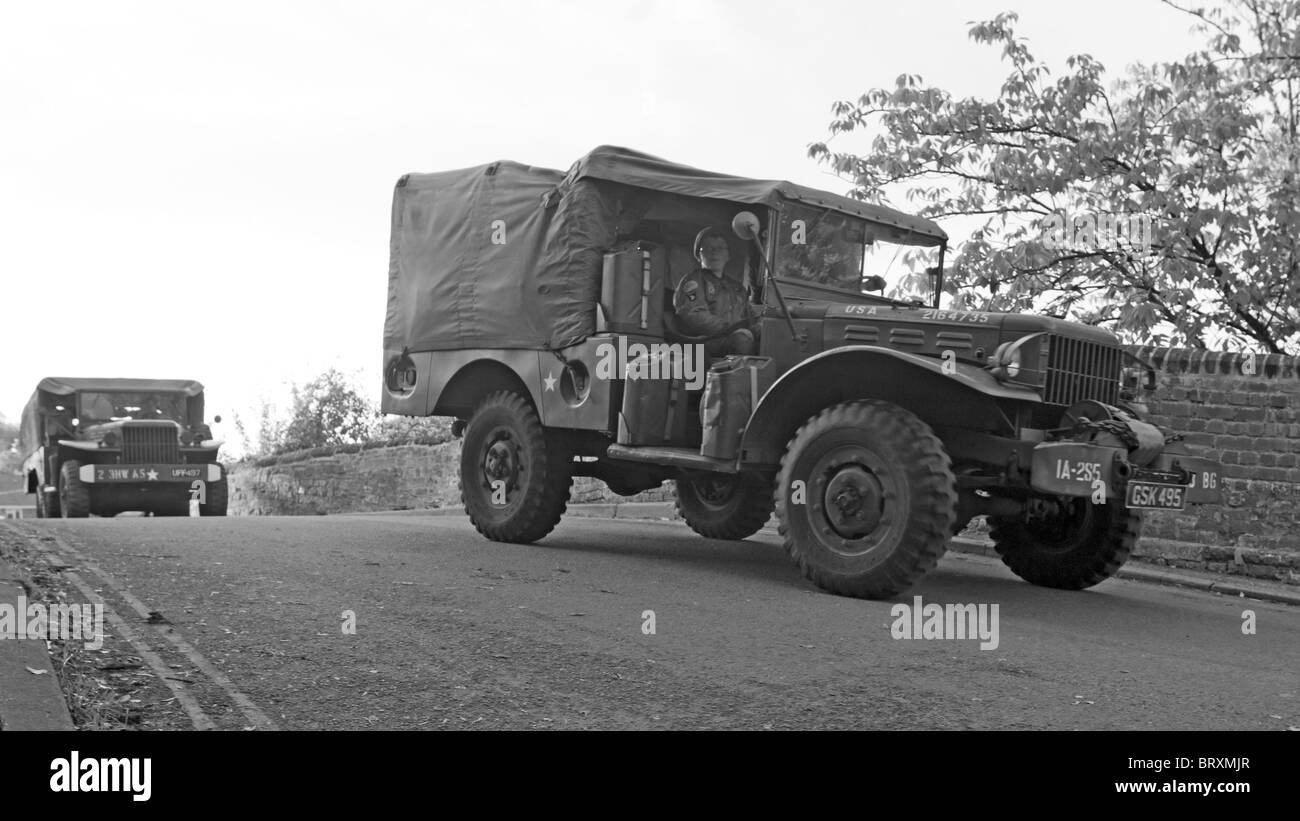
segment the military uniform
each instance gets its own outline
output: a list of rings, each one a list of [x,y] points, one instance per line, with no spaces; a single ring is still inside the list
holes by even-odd
[[[674,310],[684,331],[695,336],[715,334],[736,323],[755,315],[741,284],[727,277],[720,277],[706,268],[698,268],[681,279],[674,293]],[[706,353],[715,356],[731,353],[753,353],[754,341],[752,332],[741,328],[725,338],[705,342]]]

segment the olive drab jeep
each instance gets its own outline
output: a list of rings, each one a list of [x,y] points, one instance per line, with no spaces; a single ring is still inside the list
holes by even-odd
[[[188,515],[196,505],[200,516],[225,516],[227,511],[227,479],[217,454],[222,443],[213,439],[210,426],[204,422],[203,385],[191,380],[104,379],[50,377],[42,380],[23,411],[20,433],[27,493],[35,493],[37,517],[83,518],[91,514],[109,516],[125,511],[140,511],[157,515]]]
[[[987,515],[997,550],[1011,570],[1033,584],[1073,590],[1094,585],[1117,572],[1138,539],[1142,512],[1219,501],[1220,466],[1141,418],[1138,394],[1154,387],[1154,371],[1128,355],[1106,330],[1044,317],[942,309],[946,236],[932,221],[803,186],[710,173],[621,148],[601,146],[562,172],[504,161],[462,170],[403,176],[395,188],[384,343],[382,409],[391,414],[451,416],[462,443],[460,477],[464,507],[476,528],[489,539],[527,544],[546,536],[563,516],[572,476],[596,477],[624,496],[674,481],[679,514],[698,534],[715,539],[746,539],[776,514],[785,549],[809,580],[834,593],[875,598],[897,595],[934,567],[952,537],[977,515]],[[693,238],[709,225],[724,228],[731,253],[722,275],[736,279],[754,305],[743,323],[758,341],[751,355],[730,355],[709,344],[734,327],[706,337],[688,332],[673,304],[676,285],[697,268]]]

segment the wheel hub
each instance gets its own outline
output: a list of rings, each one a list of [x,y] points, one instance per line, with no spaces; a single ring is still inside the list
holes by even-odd
[[[485,472],[490,479],[505,479],[514,475],[514,453],[504,442],[496,442],[488,450],[485,460]]]
[[[518,450],[508,430],[495,431],[492,439],[484,453],[483,463],[484,489],[495,491],[498,487],[497,482],[504,483],[504,487],[507,492],[517,489],[523,467]]]
[[[844,538],[858,539],[874,531],[881,521],[884,495],[883,489],[877,477],[861,465],[854,464],[840,467],[827,482],[824,493],[824,506],[827,520],[835,531]]]
[[[701,500],[713,507],[724,506],[731,498],[735,489],[734,479],[721,479],[709,478],[695,483],[695,487]]]

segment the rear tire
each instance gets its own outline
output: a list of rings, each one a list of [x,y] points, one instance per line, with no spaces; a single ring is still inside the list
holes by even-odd
[[[786,550],[806,577],[825,590],[842,595],[877,599],[891,597],[907,589],[933,568],[946,549],[956,517],[957,496],[951,463],[943,445],[928,425],[910,412],[890,403],[875,400],[844,403],[822,411],[799,428],[783,457],[777,487],[776,509]]]
[[[1003,562],[1018,576],[1031,584],[1058,589],[1077,590],[1091,587],[1114,575],[1129,557],[1140,535],[1141,513],[1124,508],[1115,500],[1108,504],[1097,505],[1085,498],[1060,497],[1060,513],[1054,517],[1028,522],[1017,519],[989,517],[990,535]]]
[[[771,517],[775,505],[771,478],[748,474],[727,475],[717,474],[703,477],[676,480],[676,508],[679,514],[696,533],[707,538],[730,540],[742,540],[756,533]]]
[[[199,504],[200,515],[204,517],[223,517],[227,515],[228,501],[228,486],[226,477],[208,484],[206,490],[206,503]]]
[[[61,510],[58,499],[57,490],[51,493],[44,490],[45,482],[40,482],[37,486],[35,496],[36,518],[60,518]]]
[[[463,503],[472,523],[480,533],[491,540],[512,543],[531,543],[546,536],[561,519],[569,498],[573,467],[572,456],[562,437],[545,429],[532,405],[515,392],[501,391],[488,395],[474,412],[465,430],[460,465],[460,484]]]
[[[60,469],[59,494],[59,504],[63,518],[85,518],[89,516],[90,510],[90,488],[81,481],[79,474],[80,463],[76,461],[69,461],[62,464]]]
[[[52,492],[48,492],[38,491],[38,495],[43,497],[45,501],[45,518],[61,518],[61,507],[57,490]]]

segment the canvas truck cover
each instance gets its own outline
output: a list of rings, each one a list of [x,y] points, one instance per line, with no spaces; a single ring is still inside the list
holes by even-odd
[[[899,228],[921,245],[939,245],[947,236],[933,221],[783,181],[755,180],[703,171],[624,148],[601,146],[575,163],[567,173],[505,161],[461,170],[403,176],[394,193],[384,345],[387,351],[422,351],[469,348],[560,348],[577,342],[594,332],[603,254],[615,244],[619,227],[631,213],[643,212],[660,193],[776,207],[788,199],[859,216]]]
[[[41,445],[41,435],[39,413],[42,403],[42,394],[46,397],[45,404],[52,404],[51,396],[72,396],[81,391],[136,393],[183,393],[188,397],[202,396],[204,386],[195,380],[161,380],[122,378],[88,378],[46,377],[39,382],[36,390],[24,408],[19,431],[19,450],[25,459]],[[191,409],[191,415],[197,414],[201,419],[202,411],[201,407]]]
[[[388,299],[384,336],[385,349],[420,351],[469,348],[559,348],[578,341],[593,332],[603,252],[613,244],[618,205],[608,186],[568,180],[562,172],[505,161],[458,171],[406,175],[397,185],[393,203]]]
[[[674,163],[649,155],[619,147],[600,146],[578,161],[569,173],[572,179],[600,179],[637,188],[777,208],[784,201],[793,201],[852,215],[894,227],[912,235],[912,241],[920,245],[938,245],[948,239],[946,233],[933,221],[862,201],[784,181],[752,179],[706,171]]]

